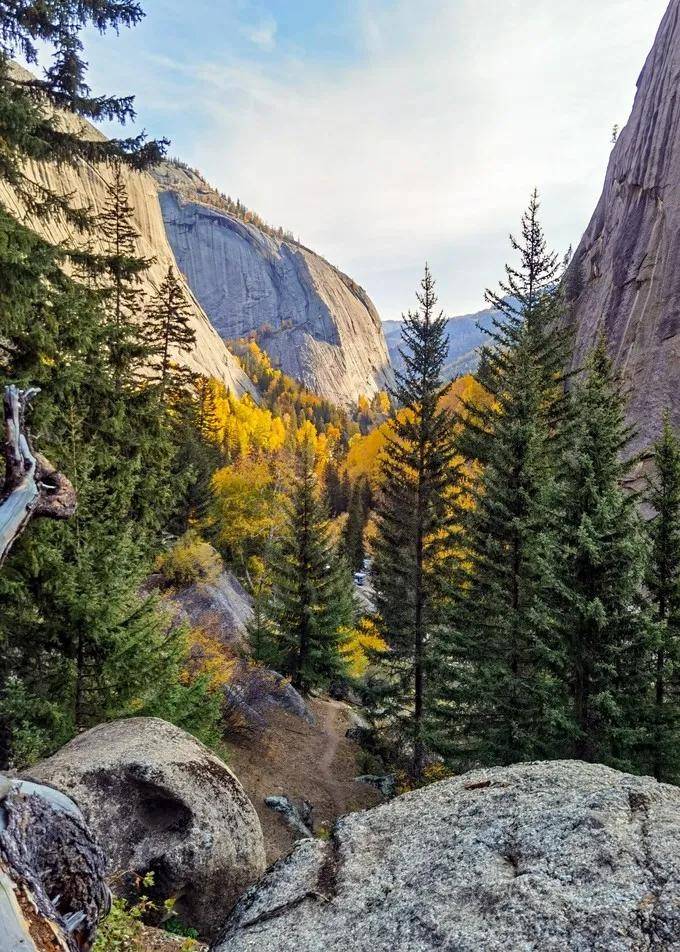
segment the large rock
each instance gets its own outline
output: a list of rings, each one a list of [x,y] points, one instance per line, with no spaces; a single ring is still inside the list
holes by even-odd
[[[442,952],[509,952],[599,952],[680,949],[680,789],[579,762],[554,762],[478,771],[413,792],[385,805],[339,820],[331,841],[305,840],[240,901],[214,952]]]
[[[123,892],[126,879],[115,874],[154,872],[155,885],[151,895],[161,899],[176,896],[178,917],[208,937],[221,924],[235,900],[266,868],[263,838],[256,812],[235,776],[216,756],[189,734],[157,718],[134,718],[98,726],[70,742],[55,755],[30,770],[31,777],[63,790],[77,802],[109,858],[109,871]]]
[[[576,332],[575,365],[579,367],[602,333],[607,337],[610,353],[630,387],[630,418],[639,430],[633,449],[644,447],[658,434],[664,408],[670,408],[675,425],[680,425],[680,132],[678,89],[680,66],[680,0],[671,0],[653,47],[640,76],[632,114],[613,149],[600,201],[573,259],[566,283]]]
[[[284,372],[296,378],[311,391],[336,403],[355,403],[360,395],[372,396],[391,381],[390,362],[379,316],[365,291],[320,256],[292,240],[244,222],[220,208],[220,197],[193,171],[167,163],[155,172],[159,185],[161,206],[170,245],[195,295],[219,332],[226,338],[239,338],[257,330],[262,346]]]
[[[173,592],[167,599],[178,622],[187,623],[192,627],[203,628],[215,634],[223,644],[242,648],[247,643],[247,629],[253,615],[253,600],[232,572],[221,572],[214,581],[199,582]]]

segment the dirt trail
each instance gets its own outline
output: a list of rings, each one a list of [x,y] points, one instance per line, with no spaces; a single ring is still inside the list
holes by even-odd
[[[333,767],[341,740],[345,738],[347,717],[346,706],[334,701],[330,700],[325,703],[326,709],[324,719],[323,728],[326,745],[319,766],[319,771],[326,786],[336,814],[340,816],[346,796],[346,778],[339,781]]]
[[[299,803],[303,798],[313,804],[315,828],[328,827],[341,815],[370,807],[381,801],[380,795],[371,787],[353,782],[359,770],[357,763],[359,748],[345,736],[349,723],[348,707],[341,702],[315,699],[309,703],[317,722],[313,726],[295,717],[279,712],[272,715],[267,733],[251,747],[230,747],[229,765],[240,780],[258,813],[265,837],[268,859],[271,863],[289,851],[294,843],[292,834],[278,816],[264,805],[264,798],[271,795],[284,795]]]

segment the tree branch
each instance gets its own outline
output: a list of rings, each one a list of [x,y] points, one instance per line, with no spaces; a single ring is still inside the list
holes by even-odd
[[[4,483],[0,491],[0,567],[6,558],[12,546],[32,518],[68,519],[74,514],[76,507],[76,497],[74,488],[67,478],[61,474],[41,455],[33,450],[26,428],[25,419],[26,411],[31,400],[39,391],[35,388],[20,390],[14,386],[7,386],[4,392],[3,406],[4,420],[4,450],[5,472]]]

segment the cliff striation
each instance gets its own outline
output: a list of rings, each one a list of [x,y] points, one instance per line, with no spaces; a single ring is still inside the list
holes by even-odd
[[[282,233],[252,221],[245,221],[230,212],[224,198],[208,186],[198,174],[178,164],[166,163],[155,172],[167,235],[179,265],[204,310],[223,338],[234,339],[254,332],[276,365],[316,394],[339,403],[354,403],[361,394],[370,396],[385,388],[391,377],[389,357],[379,316],[365,292],[327,261]]]
[[[632,114],[613,150],[600,200],[567,274],[567,292],[575,329],[575,365],[579,367],[601,333],[605,333],[611,354],[630,389],[629,416],[638,431],[634,448],[642,449],[658,435],[663,409],[670,408],[675,425],[680,425],[680,168],[680,98],[677,79],[680,74],[680,0],[671,1],[640,77]]]

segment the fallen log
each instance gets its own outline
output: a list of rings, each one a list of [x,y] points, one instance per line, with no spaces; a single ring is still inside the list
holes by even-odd
[[[32,398],[40,391],[36,388],[21,390],[14,386],[7,386],[4,391],[3,405],[4,427],[4,456],[5,470],[4,481],[0,490],[0,566],[2,565],[15,541],[33,518],[68,519],[74,514],[76,507],[76,496],[74,488],[67,478],[61,474],[40,454],[33,450],[26,426],[26,412]]]
[[[87,827],[80,811],[72,800],[54,789],[25,781],[11,780],[0,775],[0,949],[4,952],[88,952],[94,939],[98,922],[110,910],[111,896],[105,880],[106,860]]]

